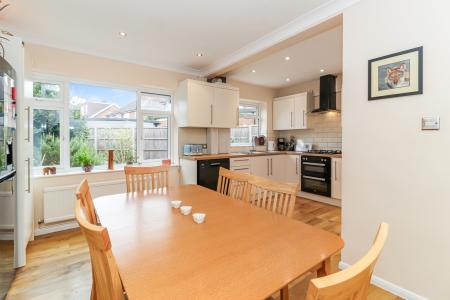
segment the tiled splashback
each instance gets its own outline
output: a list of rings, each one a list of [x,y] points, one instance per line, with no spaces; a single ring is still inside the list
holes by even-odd
[[[285,137],[289,139],[292,135],[297,139],[302,139],[304,142],[313,144],[313,149],[326,150],[342,150],[342,137],[341,114],[337,112],[328,112],[326,113],[312,114],[308,115],[308,125],[311,129],[280,131],[279,130],[278,137]]]

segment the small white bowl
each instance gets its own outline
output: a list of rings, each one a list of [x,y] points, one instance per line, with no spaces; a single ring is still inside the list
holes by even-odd
[[[181,205],[180,210],[183,215],[189,215],[192,209],[192,206],[182,206]]]
[[[181,206],[182,202],[181,200],[175,200],[171,201],[171,207],[175,208],[179,208]]]
[[[193,219],[195,223],[200,224],[204,222],[205,220],[206,214],[204,213],[195,213],[191,216],[193,216]]]

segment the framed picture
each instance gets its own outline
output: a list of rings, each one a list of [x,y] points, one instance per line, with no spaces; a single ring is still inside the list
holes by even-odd
[[[369,100],[374,100],[418,94],[423,94],[423,47],[419,47],[412,49],[369,60],[368,65],[368,96]]]

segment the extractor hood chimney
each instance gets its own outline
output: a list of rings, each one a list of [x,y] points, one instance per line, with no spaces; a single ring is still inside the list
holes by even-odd
[[[312,113],[326,112],[331,111],[337,111],[336,100],[336,76],[331,74],[325,75],[320,77],[320,107],[312,111]]]

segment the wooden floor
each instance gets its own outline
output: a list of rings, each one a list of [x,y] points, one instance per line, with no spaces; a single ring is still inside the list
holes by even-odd
[[[91,269],[87,244],[78,229],[66,232],[43,237],[32,242],[28,249],[27,266],[17,271],[16,278],[8,295],[7,300],[48,300],[52,299],[79,300],[89,299],[91,283]],[[341,222],[341,212],[340,208],[304,199],[298,197],[295,210],[294,218],[336,234],[340,234]],[[371,285],[368,300],[395,300],[402,299],[388,293],[381,289]],[[303,280],[295,281],[299,282],[291,292],[291,299],[304,299],[308,280],[315,275],[310,274]],[[333,260],[336,268],[339,256]]]
[[[14,243],[11,241],[5,241],[1,240],[0,243],[0,299],[4,298],[12,281],[14,278],[15,271],[13,267],[14,249]]]

